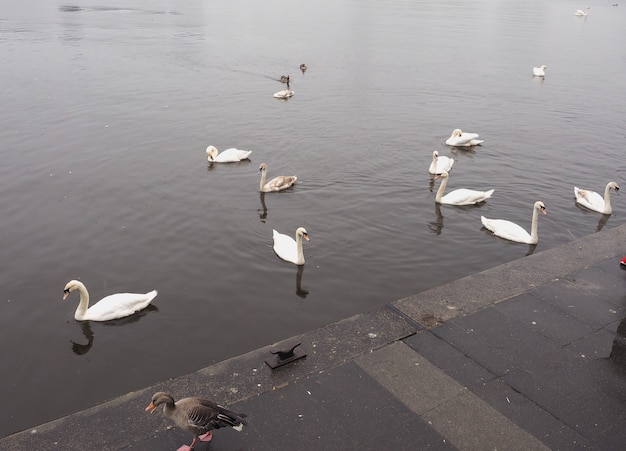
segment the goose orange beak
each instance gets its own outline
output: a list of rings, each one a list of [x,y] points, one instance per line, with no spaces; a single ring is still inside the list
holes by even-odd
[[[152,401],[146,408],[145,411],[150,411],[150,413],[153,413],[157,408],[158,407],[154,405]]]

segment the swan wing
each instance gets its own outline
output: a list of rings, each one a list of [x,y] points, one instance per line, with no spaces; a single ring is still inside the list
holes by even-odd
[[[220,153],[217,157],[212,160],[215,162],[220,162],[224,163],[231,162],[238,162],[242,160],[247,159],[252,152],[235,148],[229,148]]]
[[[495,190],[483,191],[473,190],[462,188],[450,192],[441,198],[441,204],[462,205],[469,205],[479,203],[491,197],[494,191]]]
[[[280,233],[273,229],[273,249],[275,252],[281,259],[294,263],[297,261],[297,244],[294,238],[290,236]]]
[[[278,176],[267,182],[264,187],[266,191],[278,191],[286,189],[292,186],[297,180],[297,176]]]
[[[105,321],[129,316],[138,311],[148,306],[157,294],[157,290],[152,291],[144,294],[138,293],[118,293],[107,296],[92,306],[88,308],[84,318],[86,320],[101,321]]]
[[[497,236],[512,241],[525,243],[529,243],[531,239],[530,235],[527,231],[517,224],[507,220],[495,219],[488,219],[481,215],[481,221],[484,227],[486,228]]]
[[[445,172],[449,172],[451,170],[454,163],[454,159],[444,156],[439,156],[437,162],[436,170],[438,174],[439,174],[445,171]]]
[[[605,207],[605,202],[603,197],[598,193],[593,191],[581,189],[575,186],[574,190],[575,192],[576,202],[583,206],[592,210],[602,212]]]

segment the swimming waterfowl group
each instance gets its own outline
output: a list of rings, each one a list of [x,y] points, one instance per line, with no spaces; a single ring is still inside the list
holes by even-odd
[[[152,411],[163,404],[163,414],[177,425],[193,434],[192,444],[178,449],[192,449],[200,441],[211,441],[213,429],[229,427],[239,431],[246,425],[246,414],[237,414],[206,398],[194,397],[184,398],[176,402],[172,396],[162,391],[154,395],[146,410]],[[74,317],[79,320],[105,321],[130,315],[146,307],[157,295],[156,290],[145,294],[123,293],[108,296],[88,309],[89,297],[86,287],[81,282],[74,280],[66,284],[64,299],[73,291],[78,290],[80,294],[80,303]],[[461,188],[445,193],[454,160],[433,150],[429,171],[441,184],[435,196],[435,202],[447,205],[475,205],[491,198],[495,190],[480,191]],[[534,244],[538,243],[538,213],[547,214],[545,204],[537,200],[533,205],[530,233],[512,221],[481,217],[481,224],[494,235],[516,242]],[[273,250],[279,258],[297,265],[304,265],[303,240],[310,241],[305,227],[297,227],[294,237],[272,230]],[[611,215],[610,189],[619,190],[617,183],[611,182],[606,186],[604,198],[595,192],[574,188],[576,202],[591,210]],[[258,189],[263,193],[282,191],[292,187],[297,182],[297,176],[278,176],[267,181],[267,163],[261,163],[259,169],[261,176]],[[252,151],[229,148],[220,153],[212,144],[206,148],[209,163],[233,163],[249,159]],[[454,147],[479,146],[484,142],[477,133],[465,133],[460,129],[455,129],[444,144]],[[289,76],[281,76],[280,81],[287,84],[288,89],[277,92],[273,97],[288,98],[294,94],[289,88]],[[533,69],[533,75],[544,77],[546,65]],[[308,69],[303,63],[299,68],[303,73]]]

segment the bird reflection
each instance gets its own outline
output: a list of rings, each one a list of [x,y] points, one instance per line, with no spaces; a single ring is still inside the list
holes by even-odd
[[[265,192],[260,192],[260,200],[262,208],[263,209],[258,209],[257,212],[261,212],[259,215],[261,222],[265,223],[265,221],[267,217],[267,208],[265,202]]]
[[[75,354],[80,356],[85,354],[89,351],[93,344],[94,339],[94,335],[91,329],[89,321],[83,321],[79,323],[84,336],[87,340],[87,344],[82,344],[69,340],[72,344],[72,350]]]
[[[90,350],[93,345],[95,335],[92,330],[90,321],[79,321],[78,323],[81,329],[83,335],[88,342],[85,344],[78,343],[71,340],[72,346],[72,351],[77,355],[84,355]],[[113,320],[98,323],[107,326],[122,326],[139,321],[140,318],[151,312],[158,312],[158,306],[151,304],[142,310],[130,316]]]
[[[432,192],[434,191],[435,181],[435,176],[433,175],[431,175],[429,181],[429,191]]]
[[[610,218],[612,214],[602,214],[596,228],[596,232],[598,232],[602,230],[602,229],[606,224]],[[598,214],[580,205],[575,201],[574,200],[574,205],[582,212],[585,214]]]
[[[596,231],[598,232],[602,230],[602,229],[606,224],[611,216],[610,214],[603,214],[600,219],[597,226]]]
[[[483,226],[480,230],[484,232],[487,235],[492,237],[492,238],[502,242],[505,243],[512,245],[518,245],[523,243],[520,243],[508,240],[495,235],[493,233]],[[534,244],[528,244],[528,248],[526,254],[525,252],[525,256],[527,256],[532,255],[537,247],[538,243]]]
[[[299,265],[297,269],[296,280],[296,294],[301,298],[306,298],[309,293],[309,291],[308,290],[304,290],[301,285],[303,272],[304,270],[304,265]]]
[[[533,254],[537,246],[537,244],[532,244],[528,245],[528,250],[525,255],[525,256],[529,256],[529,255]]]
[[[443,222],[444,218],[441,212],[441,208],[439,203],[435,202],[435,208],[436,220],[429,223],[429,228],[431,232],[437,235],[440,235],[444,226]]]

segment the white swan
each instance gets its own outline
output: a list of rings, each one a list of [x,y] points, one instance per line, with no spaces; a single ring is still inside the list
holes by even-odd
[[[266,183],[267,163],[261,163],[259,169],[261,173],[260,188],[260,192],[271,192],[284,190],[292,186],[297,180],[297,176],[278,176]]]
[[[590,6],[587,6],[585,9],[585,10],[578,9],[574,14],[576,16],[587,16],[588,14],[588,10],[590,10]]]
[[[619,185],[615,182],[611,181],[605,186],[604,197],[600,196],[597,192],[581,189],[577,187],[574,187],[574,191],[577,203],[591,210],[604,214],[612,214],[612,208],[610,200],[610,190],[614,188],[617,193],[619,190]]]
[[[302,245],[302,239],[309,241],[309,238],[307,232],[304,227],[299,227],[296,231],[296,240],[287,235],[280,233],[273,229],[273,248],[276,254],[283,260],[299,265],[304,265],[305,262]]]
[[[429,168],[429,174],[439,174],[443,172],[449,172],[452,168],[454,161],[453,159],[446,156],[439,156],[438,151],[433,151],[432,161]]]
[[[454,129],[450,137],[446,140],[446,144],[450,146],[463,147],[479,145],[485,140],[476,139],[480,136],[475,133],[465,133],[460,129]]]
[[[65,285],[63,299],[66,299],[72,291],[78,290],[80,295],[80,301],[73,317],[77,320],[106,321],[120,318],[128,316],[147,307],[150,303],[157,295],[156,289],[146,294],[134,293],[118,293],[107,296],[88,308],[89,304],[89,294],[85,286],[82,282],[75,280],[71,280]]]
[[[533,75],[539,77],[545,77],[545,71],[547,70],[547,66],[545,65],[540,66],[542,67],[533,67]]]
[[[435,197],[436,202],[441,204],[458,205],[470,205],[479,203],[491,197],[494,192],[494,188],[488,191],[480,191],[462,188],[451,191],[444,196],[444,192],[447,185],[448,177],[448,173],[445,171],[435,178],[441,177],[443,179]]]
[[[541,211],[544,215],[547,214],[544,204],[540,200],[534,203],[531,227],[531,232],[530,234],[520,226],[508,220],[494,219],[488,219],[481,215],[481,221],[484,227],[489,230],[497,236],[513,241],[528,244],[536,244],[538,241],[538,234],[537,230],[538,224],[538,217],[537,212]]]
[[[287,89],[274,93],[273,97],[282,99],[286,99],[294,95],[294,91]]]
[[[208,157],[208,162],[223,163],[238,162],[243,160],[248,159],[252,151],[248,151],[234,148],[230,148],[225,150],[218,154],[218,149],[212,145],[209,145],[206,150]]]

